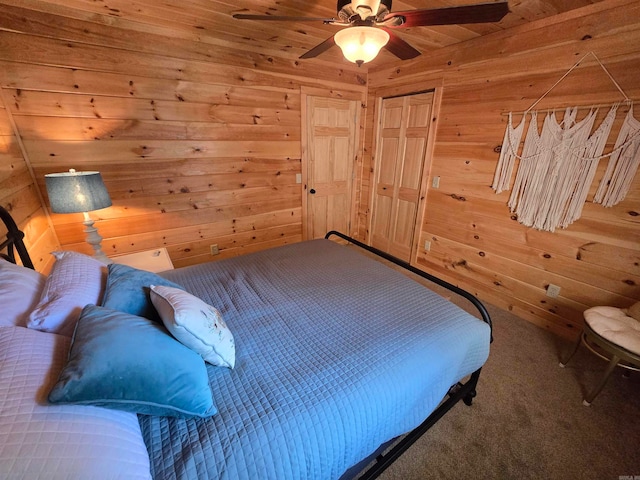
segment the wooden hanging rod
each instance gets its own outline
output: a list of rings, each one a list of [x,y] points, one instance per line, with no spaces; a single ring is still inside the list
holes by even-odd
[[[572,106],[560,107],[546,108],[542,108],[538,110],[532,110],[509,112],[501,112],[501,116],[508,116],[510,113],[514,115],[523,115],[529,113],[533,111],[540,112],[552,112],[563,111],[568,108],[572,108],[580,110],[599,108],[611,107],[617,103],[621,106],[618,108],[629,108],[635,103],[640,101],[640,100],[633,100],[627,101],[623,100],[624,101],[603,104],[599,104]]]

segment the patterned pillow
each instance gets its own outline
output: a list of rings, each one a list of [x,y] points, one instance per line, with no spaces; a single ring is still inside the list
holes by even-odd
[[[165,326],[177,340],[202,356],[206,362],[215,365],[233,368],[235,363],[235,347],[233,335],[225,323],[219,311],[198,298],[182,290],[170,287],[151,285],[151,300]]]
[[[103,294],[106,280],[107,268],[105,264],[89,256],[71,251],[59,251],[51,253],[56,259],[51,272],[47,279],[38,304],[29,317],[27,326],[32,329],[61,334],[71,336],[83,307],[89,304],[100,304]]]

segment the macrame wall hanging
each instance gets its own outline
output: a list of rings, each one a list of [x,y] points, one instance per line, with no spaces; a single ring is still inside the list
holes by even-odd
[[[513,113],[508,113],[508,120],[501,151],[492,186],[497,194],[509,189],[515,165],[519,161],[508,206],[521,224],[541,230],[553,231],[557,228],[565,228],[580,217],[600,160],[608,156],[609,162],[595,195],[593,201],[606,207],[610,207],[620,202],[630,189],[632,181],[640,164],[640,122],[634,118],[632,102],[593,52],[590,52],[569,69],[549,90],[525,111],[519,124],[513,125]],[[585,117],[577,122],[578,109],[585,107],[570,107],[565,109],[562,121],[558,121],[554,110],[549,111],[544,119],[541,131],[538,131],[538,112],[532,109],[545,97],[589,55],[594,57],[624,98],[623,102],[605,106],[610,109],[603,120],[594,131],[596,119],[600,106],[593,106]],[[621,103],[625,103],[629,110],[623,121],[613,151],[603,153]],[[520,143],[524,133],[527,115],[531,117],[520,154]]]

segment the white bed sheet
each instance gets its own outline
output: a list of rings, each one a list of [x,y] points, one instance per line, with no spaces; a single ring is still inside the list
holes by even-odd
[[[31,330],[23,327],[0,327],[0,478],[4,480],[23,479],[33,480],[40,479],[55,480],[150,479],[149,459],[135,414],[88,406],[60,406],[47,404],[46,398],[67,357],[70,339],[59,335]]]

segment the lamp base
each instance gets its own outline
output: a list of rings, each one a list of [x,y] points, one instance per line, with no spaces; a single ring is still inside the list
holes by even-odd
[[[94,227],[94,221],[89,217],[87,213],[84,213],[85,217],[83,223],[85,227],[84,231],[86,235],[86,240],[92,247],[94,251],[93,257],[106,264],[113,263],[111,259],[109,259],[103,251],[101,245],[102,237],[98,233],[97,228]]]

